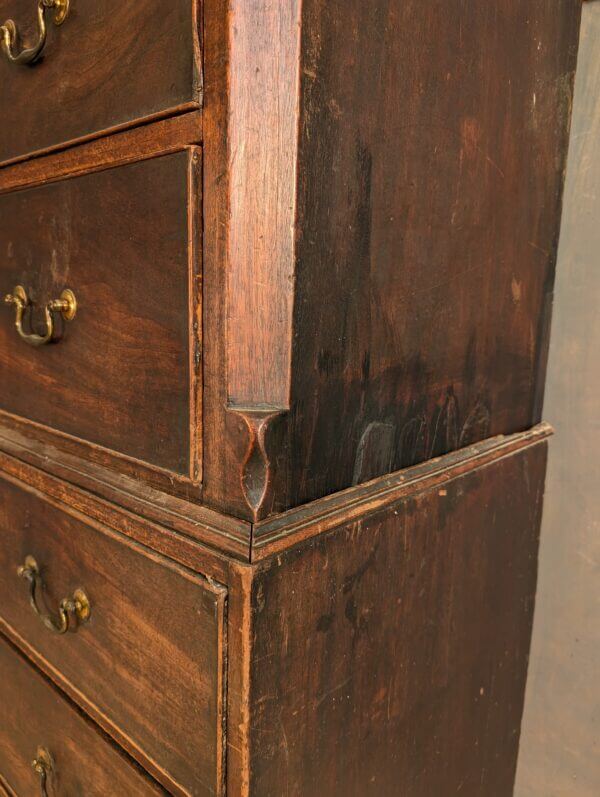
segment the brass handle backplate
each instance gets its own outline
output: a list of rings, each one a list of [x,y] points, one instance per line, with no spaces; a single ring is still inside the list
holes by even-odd
[[[70,630],[76,631],[79,626],[89,620],[91,609],[89,600],[82,589],[77,589],[71,597],[61,600],[56,618],[42,609],[38,600],[38,592],[41,593],[43,589],[43,583],[38,564],[32,556],[27,556],[23,565],[18,568],[18,576],[28,581],[30,603],[34,611],[48,630],[61,635]]]
[[[69,12],[70,0],[38,0],[37,4],[38,26],[38,38],[35,44],[17,51],[19,35],[15,22],[9,18],[0,28],[0,41],[4,52],[10,62],[17,64],[31,64],[41,55],[45,45],[47,36],[46,13],[50,10],[54,10],[53,23],[58,26],[64,22]]]
[[[16,308],[15,327],[20,337],[28,344],[37,347],[51,342],[55,334],[55,324],[54,313],[60,313],[64,321],[70,321],[75,317],[77,309],[77,302],[74,293],[67,289],[62,292],[60,298],[47,303],[44,308],[46,324],[46,331],[44,335],[39,335],[25,332],[23,325],[25,312],[31,303],[24,286],[18,285],[14,289],[12,294],[5,295],[4,302],[12,305]]]
[[[49,776],[53,770],[53,760],[47,748],[39,747],[36,753],[36,757],[32,762],[32,766],[39,778],[40,791],[41,797],[48,797],[48,791],[47,789]]]

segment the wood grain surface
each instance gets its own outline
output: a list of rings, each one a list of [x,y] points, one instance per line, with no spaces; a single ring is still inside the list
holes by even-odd
[[[231,16],[220,2],[204,3],[206,100],[204,114],[206,401],[204,501],[253,521],[490,436],[527,429],[540,419],[581,4],[569,0],[437,2],[310,0],[281,12],[262,2]],[[296,129],[296,156],[279,148],[292,139]]]
[[[201,341],[194,317],[200,300],[194,242],[198,197],[193,187],[199,171],[197,149],[189,150],[48,185],[1,195],[0,200],[0,279],[3,295],[22,283],[37,309],[69,287],[78,298],[77,318],[64,326],[61,340],[35,349],[21,341],[14,328],[14,308],[2,305],[0,321],[0,409],[12,414],[190,479],[199,477],[201,417],[197,414],[201,397],[197,351]]]
[[[298,797],[409,797],[458,794],[468,797],[509,797],[513,791],[536,583],[538,539],[547,445],[543,442],[435,488],[364,516],[269,560],[257,569],[253,583],[248,633],[252,643],[247,730],[251,757],[246,777],[250,788],[233,793]]]
[[[0,467],[3,471],[76,508],[91,517],[107,523],[117,530],[193,569],[206,573],[223,582],[226,567],[225,554],[245,561],[249,561],[252,529],[251,524],[155,489],[142,481],[59,449],[0,425]]]
[[[19,66],[8,62],[3,52],[0,61],[0,106],[3,110],[0,132],[0,161],[6,161],[44,151],[151,118],[197,108],[201,98],[201,76],[199,42],[199,0],[172,0],[166,4],[151,0],[138,0],[134,3],[121,3],[111,0],[73,1],[68,19],[59,27],[49,24],[47,43],[41,59],[31,66]],[[26,45],[35,40],[37,33],[36,4],[30,0],[0,0],[0,24],[9,17],[14,20]]]
[[[39,779],[31,765],[39,746],[45,747],[52,757],[53,770],[48,779],[48,794],[88,795],[92,797],[105,797],[110,794],[137,797],[165,794],[164,790],[144,774],[113,745],[63,697],[6,642],[0,638],[0,704],[2,708],[2,720],[0,727],[0,794],[34,797],[40,794]]]
[[[0,193],[47,183],[133,162],[184,149],[188,145],[202,143],[202,112],[194,111],[102,137],[41,158],[35,158],[0,169]]]
[[[0,627],[21,647],[103,727],[174,794],[221,795],[223,775],[221,767],[223,719],[226,590],[134,543],[29,487],[5,477],[0,482],[0,574]],[[91,619],[76,631],[59,637],[46,629],[29,605],[27,584],[16,574],[28,554],[36,558],[44,584],[42,610],[56,614],[60,601],[82,587],[91,603]]]
[[[294,324],[293,407],[289,441],[289,471],[281,467],[275,493],[288,489],[287,503],[293,505],[494,435],[522,430],[539,422],[579,26],[579,4],[570,0],[521,2],[517,0],[451,3],[384,0],[375,3],[308,0],[304,5],[302,89],[298,194],[297,285]],[[375,456],[368,457],[370,436],[376,437]]]
[[[293,0],[283,3],[259,0],[250,4],[243,0],[232,0],[230,11],[234,24],[230,41],[231,64],[228,103],[228,161],[231,183],[229,233],[229,276],[227,294],[227,338],[228,398],[233,406],[249,407],[267,405],[285,408],[289,405],[292,317],[294,289],[295,209],[295,186],[297,175],[297,139],[298,135],[301,1]]]

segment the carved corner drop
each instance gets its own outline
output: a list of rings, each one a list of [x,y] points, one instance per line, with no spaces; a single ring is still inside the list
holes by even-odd
[[[254,523],[264,516],[265,510],[269,504],[273,482],[273,466],[268,449],[268,434],[275,420],[288,412],[288,408],[282,407],[268,406],[258,407],[229,405],[228,410],[242,417],[248,429],[248,444],[241,469],[241,483],[243,493],[249,508]]]

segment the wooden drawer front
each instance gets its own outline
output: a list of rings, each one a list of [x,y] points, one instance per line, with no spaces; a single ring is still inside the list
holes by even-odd
[[[220,795],[221,782],[225,589],[212,583],[121,537],[67,512],[30,489],[0,478],[0,626],[83,707],[160,781],[177,794]],[[47,629],[30,604],[27,581],[16,573],[29,555],[37,561],[43,586],[37,590],[37,602],[56,622],[61,601],[83,588],[91,607],[90,619],[61,635]]]
[[[163,790],[134,765],[87,720],[42,676],[21,657],[7,642],[0,638],[0,793],[2,793],[2,783],[20,797],[38,797],[41,793],[39,776],[34,772],[32,761],[38,756],[38,747],[50,754],[51,769],[47,776],[47,787],[49,795],[79,795],[105,797],[109,795],[149,795],[164,794]]]
[[[138,0],[131,2],[116,0],[70,0],[70,11],[64,23],[58,28],[52,22],[52,14],[48,15],[48,34],[42,58],[30,66],[10,63],[4,53],[0,51],[0,105],[2,112],[0,131],[0,162],[91,136],[108,130],[171,112],[197,108],[199,99],[198,0]],[[0,25],[9,17],[14,20],[25,44],[30,46],[37,38],[37,0],[0,0]]]
[[[198,149],[193,149],[52,184],[0,196],[0,290],[3,295],[22,285],[30,298],[32,311],[25,310],[23,326],[27,334],[31,320],[38,335],[48,330],[42,308],[68,288],[77,296],[77,312],[73,321],[63,321],[60,313],[52,313],[56,325],[55,342],[35,347],[21,340],[15,328],[16,307],[0,305],[0,409],[182,476],[197,475],[195,397],[200,395],[195,352],[190,352],[196,294],[190,229],[196,220],[194,178],[196,174]]]

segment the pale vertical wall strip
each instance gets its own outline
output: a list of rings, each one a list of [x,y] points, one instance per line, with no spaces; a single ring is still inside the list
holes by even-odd
[[[516,797],[591,797],[600,794],[600,698],[598,680],[600,669],[600,624],[597,617],[600,604],[600,426],[598,422],[600,327],[600,64],[600,4],[597,0],[583,5],[582,34],[574,102],[574,110],[559,254],[544,418],[557,429],[551,444],[541,543],[539,585],[516,789]]]

